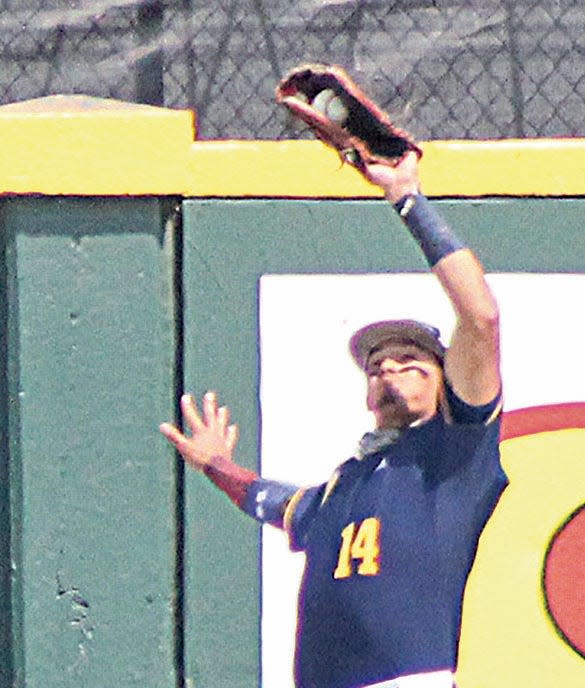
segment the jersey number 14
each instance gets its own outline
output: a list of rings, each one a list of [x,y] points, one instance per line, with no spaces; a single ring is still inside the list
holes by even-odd
[[[378,518],[370,517],[359,523],[352,522],[345,527],[341,534],[341,542],[337,565],[333,575],[335,579],[347,578],[353,575],[354,571],[359,575],[368,576],[378,575],[380,568],[380,522]]]

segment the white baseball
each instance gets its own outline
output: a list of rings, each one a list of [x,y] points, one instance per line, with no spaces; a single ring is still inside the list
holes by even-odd
[[[313,108],[324,114],[333,121],[341,123],[347,116],[348,112],[347,108],[340,97],[336,95],[335,91],[332,89],[324,89],[316,95],[311,104]]]
[[[333,121],[341,124],[347,117],[348,113],[348,109],[340,97],[336,96],[330,100],[327,106],[326,115]]]
[[[327,107],[331,99],[335,97],[335,92],[331,89],[325,89],[317,93],[317,94],[312,101],[311,105],[315,109],[326,115]]]

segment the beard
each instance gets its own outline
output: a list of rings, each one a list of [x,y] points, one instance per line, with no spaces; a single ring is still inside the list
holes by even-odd
[[[400,391],[391,384],[384,384],[380,393],[377,403],[378,407],[389,406],[391,405],[401,407],[401,406],[406,407],[406,402]]]
[[[407,427],[412,423],[418,419],[418,414],[409,409],[407,401],[400,391],[394,385],[385,382],[375,394],[368,395],[368,409],[376,414],[379,420],[384,418],[384,425],[388,425],[388,427],[398,427],[402,428]]]

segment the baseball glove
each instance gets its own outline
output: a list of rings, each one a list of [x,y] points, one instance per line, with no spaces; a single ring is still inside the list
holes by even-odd
[[[394,125],[388,115],[369,99],[342,68],[336,65],[316,64],[304,64],[293,69],[280,81],[276,89],[276,100],[287,107],[292,114],[306,123],[320,140],[337,150],[342,159],[362,171],[366,164],[381,164],[395,166],[408,151],[414,151],[420,159],[422,151],[410,135]]]

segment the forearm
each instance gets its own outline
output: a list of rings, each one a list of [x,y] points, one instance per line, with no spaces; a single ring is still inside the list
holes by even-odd
[[[221,457],[216,457],[203,470],[206,476],[221,490],[245,513],[262,523],[269,523],[278,527],[282,527],[282,521],[285,509],[291,497],[298,490],[296,486],[264,479],[255,473]]]
[[[254,472],[242,467],[230,460],[218,456],[211,459],[210,463],[203,468],[203,473],[221,490],[226,494],[235,505],[241,508],[245,501],[250,486],[259,476]]]
[[[497,304],[485,279],[484,272],[479,260],[451,228],[445,219],[433,206],[423,194],[409,194],[404,197],[394,206],[408,229],[419,245],[430,267],[438,278],[452,303],[458,317],[480,327],[491,324],[497,315]]]
[[[502,389],[499,368],[499,317],[497,303],[486,280],[482,266],[477,258],[454,233],[442,217],[424,196],[418,194],[404,198],[395,206],[410,231],[419,244],[433,272],[437,277],[451,302],[457,318],[444,363],[445,373],[459,396],[470,405],[482,405],[492,400]]]

